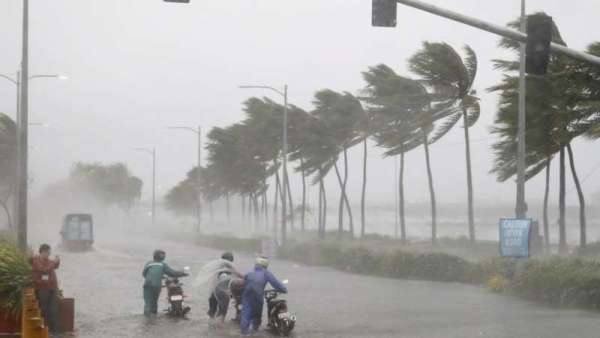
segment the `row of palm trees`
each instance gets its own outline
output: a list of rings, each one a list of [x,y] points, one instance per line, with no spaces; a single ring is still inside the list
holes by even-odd
[[[327,194],[324,183],[325,177],[333,172],[341,189],[338,204],[338,233],[348,232],[355,233],[354,217],[347,193],[348,173],[348,150],[361,144],[363,151],[363,176],[361,202],[360,235],[364,236],[366,232],[367,143],[369,138],[385,150],[384,157],[400,157],[399,200],[401,239],[406,242],[407,232],[404,211],[405,201],[403,183],[405,154],[423,145],[428,176],[431,210],[432,243],[437,241],[437,218],[435,193],[429,146],[441,139],[462,120],[465,131],[469,233],[471,240],[475,242],[475,234],[469,140],[469,128],[475,124],[480,114],[480,106],[473,87],[477,72],[477,57],[471,48],[464,46],[464,57],[448,44],[424,42],[422,48],[407,63],[416,78],[399,75],[391,68],[382,64],[371,67],[362,73],[366,85],[356,94],[325,89],[315,92],[312,110],[308,111],[293,105],[289,106],[288,138],[290,146],[287,156],[296,165],[294,170],[302,176],[302,204],[297,210],[300,214],[300,230],[306,229],[306,187],[309,183],[318,186],[319,195],[317,228],[321,237],[325,235],[327,220]],[[229,127],[212,129],[208,135],[208,165],[202,169],[203,182],[212,182],[210,191],[202,187],[204,198],[213,200],[239,194],[248,200],[248,215],[253,214],[257,224],[262,216],[267,221],[267,201],[268,179],[273,179],[274,194],[273,207],[276,216],[279,201],[285,198],[293,202],[289,182],[282,182],[279,174],[282,115],[284,107],[266,98],[249,98],[243,105],[246,119]],[[175,208],[177,197],[175,188],[167,197],[167,204]],[[293,227],[295,218],[293,205],[289,216]],[[189,189],[193,189],[193,179],[188,175]],[[176,189],[182,191],[181,183]]]
[[[326,231],[328,203],[324,180],[332,171],[341,190],[338,205],[338,234],[347,231],[355,234],[354,217],[347,193],[348,173],[348,150],[359,145],[363,151],[360,235],[366,234],[366,201],[368,140],[383,148],[385,157],[399,157],[400,163],[398,182],[400,237],[405,242],[407,237],[404,184],[405,154],[422,146],[427,172],[431,211],[431,241],[435,244],[437,240],[437,212],[430,146],[441,139],[457,125],[462,125],[465,139],[465,163],[467,180],[468,230],[470,240],[474,243],[476,236],[469,130],[478,120],[481,110],[474,86],[478,64],[476,54],[466,45],[460,54],[448,44],[424,42],[422,48],[407,61],[413,77],[399,75],[391,68],[383,64],[370,67],[362,73],[366,85],[355,94],[324,89],[315,93],[312,110],[308,111],[293,105],[289,105],[289,159],[296,164],[294,169],[302,178],[302,204],[297,209],[291,208],[289,217],[294,228],[295,212],[300,214],[300,230],[306,229],[306,184],[317,185],[319,190],[317,226],[321,237]],[[572,141],[581,136],[591,139],[600,138],[600,68],[560,56],[551,56],[548,76],[527,76],[527,179],[545,171],[546,177],[543,223],[544,237],[549,246],[548,206],[551,163],[555,155],[559,156],[560,169],[559,190],[559,242],[561,251],[566,252],[565,192],[567,155],[580,206],[580,245],[586,245],[585,200],[573,157]],[[214,128],[208,135],[208,166],[201,171],[204,196],[208,201],[226,197],[229,210],[229,197],[237,193],[249,201],[242,207],[259,223],[261,218],[268,224],[268,180],[273,179],[273,226],[277,225],[278,203],[284,198],[293,203],[289,182],[282,182],[279,172],[283,106],[265,98],[251,98],[244,103],[245,120],[226,128]],[[488,90],[499,94],[500,102],[492,132],[500,138],[492,147],[496,157],[492,172],[502,182],[516,175],[518,88],[519,61],[515,60],[494,60],[495,67],[505,75],[500,83]],[[504,39],[500,46],[517,52],[518,43]],[[600,42],[589,46],[588,52],[600,56]],[[193,197],[194,179],[188,175],[187,193]],[[553,41],[565,44],[556,26]],[[186,188],[183,181],[178,189]]]

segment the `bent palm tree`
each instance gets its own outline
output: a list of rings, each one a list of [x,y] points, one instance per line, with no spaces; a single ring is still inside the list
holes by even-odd
[[[409,62],[411,71],[420,76],[428,86],[445,91],[447,96],[456,100],[459,109],[450,114],[429,142],[433,143],[449,132],[462,117],[464,130],[466,161],[468,208],[468,229],[471,242],[475,242],[475,237],[472,175],[469,134],[469,128],[476,123],[480,115],[480,106],[473,87],[477,71],[477,58],[475,52],[468,46],[463,47],[466,56],[464,59],[449,45],[445,43],[435,43],[423,42],[423,49],[413,56]]]

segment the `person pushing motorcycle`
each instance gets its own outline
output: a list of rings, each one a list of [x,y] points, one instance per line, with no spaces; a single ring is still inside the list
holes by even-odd
[[[270,261],[264,256],[257,256],[256,263],[254,270],[245,275],[244,282],[244,289],[242,297],[242,316],[240,325],[242,337],[250,335],[250,326],[252,325],[253,330],[258,330],[261,324],[262,318],[262,313],[264,298],[264,292],[267,282],[276,290],[283,293],[287,293],[287,289],[271,272],[267,270]]]
[[[155,250],[153,256],[153,260],[147,263],[144,267],[142,274],[145,280],[143,285],[144,311],[144,315],[149,316],[158,314],[158,300],[160,296],[162,285],[162,279],[164,275],[171,277],[183,277],[189,275],[182,271],[177,271],[168,266],[164,261],[166,257],[166,253],[162,250]]]
[[[208,314],[211,319],[217,319],[218,323],[223,324],[228,311],[231,295],[231,284],[237,280],[245,277],[234,267],[234,255],[230,252],[226,252],[221,255],[221,260],[217,262],[219,264],[214,280],[209,287],[211,295],[209,299],[209,309]]]

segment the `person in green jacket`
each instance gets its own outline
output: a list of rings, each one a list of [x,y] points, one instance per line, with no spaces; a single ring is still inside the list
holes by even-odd
[[[144,307],[144,315],[148,316],[157,314],[158,306],[158,300],[161,292],[162,284],[162,279],[164,275],[171,277],[183,277],[189,275],[182,271],[178,271],[174,270],[165,263],[166,253],[161,250],[155,250],[153,256],[153,261],[148,262],[145,266],[142,274],[145,279],[143,287],[143,294],[145,306]]]

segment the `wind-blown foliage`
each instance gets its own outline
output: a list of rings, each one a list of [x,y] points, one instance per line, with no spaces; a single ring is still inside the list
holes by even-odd
[[[26,258],[16,247],[13,243],[8,242],[0,239],[0,306],[7,310],[12,315],[17,318],[21,308],[21,301],[23,289],[32,285],[32,278],[31,267]]]
[[[0,204],[7,218],[9,227],[12,227],[12,219],[10,211],[9,212],[8,202],[13,195],[16,187],[17,146],[17,131],[16,124],[11,118],[4,114],[0,113]]]
[[[527,76],[526,133],[527,148],[526,155],[526,178],[530,179],[543,170],[549,168],[549,164],[555,154],[560,153],[560,174],[560,234],[561,251],[566,252],[565,210],[564,163],[565,153],[573,139],[585,134],[592,135],[600,120],[600,102],[598,94],[598,68],[560,55],[551,55],[547,76]],[[516,166],[518,115],[518,73],[519,65],[517,61],[495,60],[496,67],[505,72],[502,83],[489,89],[500,94],[500,102],[495,124],[491,131],[501,139],[492,146],[496,156],[492,173],[496,174],[499,181],[505,181],[516,174]],[[575,170],[572,156],[570,156],[572,172],[578,191],[580,202],[581,245],[585,245],[586,239],[585,203]],[[518,50],[519,44],[508,39],[502,39],[501,46],[514,51]],[[565,44],[556,25],[553,34],[553,42],[561,44]],[[516,27],[519,23],[513,22],[509,26]]]
[[[115,205],[126,211],[131,209],[141,196],[141,191],[143,183],[139,178],[132,176],[125,164],[119,163],[104,165],[97,163],[81,163],[76,163],[70,174],[70,183],[80,189],[92,195],[97,201],[106,206],[110,206]]]
[[[424,42],[421,50],[411,58],[410,63],[411,71],[418,75],[429,87],[434,88],[444,95],[444,100],[447,96],[455,101],[455,105],[447,110],[448,115],[438,126],[429,142],[434,143],[448,133],[462,118],[465,138],[466,165],[467,179],[468,205],[469,235],[471,242],[475,242],[475,235],[473,201],[473,193],[471,167],[469,130],[477,121],[480,115],[480,109],[479,100],[473,87],[477,71],[478,62],[475,52],[468,46],[464,47],[465,58],[464,59],[449,45],[445,43],[434,43]]]

